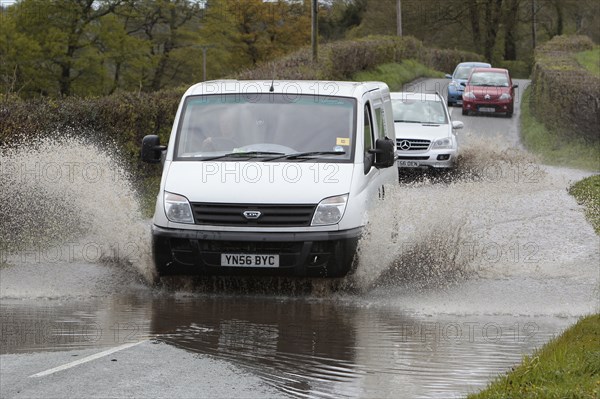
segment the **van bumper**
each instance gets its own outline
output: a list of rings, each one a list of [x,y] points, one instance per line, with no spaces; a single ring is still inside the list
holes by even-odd
[[[152,225],[153,256],[158,275],[190,274],[195,275],[247,275],[317,277],[341,277],[348,274],[351,270],[362,228],[341,231],[317,232],[235,232],[171,229]],[[279,255],[279,267],[274,268],[221,266],[221,257],[222,253],[237,254]]]

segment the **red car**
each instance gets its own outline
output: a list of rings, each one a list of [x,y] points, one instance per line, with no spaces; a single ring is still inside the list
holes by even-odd
[[[466,84],[462,83],[465,87],[463,94],[462,114],[466,115],[472,112],[495,114],[496,113],[502,113],[509,117],[512,116],[514,109],[514,89],[519,86],[513,83],[511,78],[507,69],[495,68],[474,68]]]

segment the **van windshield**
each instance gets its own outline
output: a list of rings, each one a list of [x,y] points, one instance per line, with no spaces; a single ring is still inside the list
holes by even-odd
[[[228,157],[227,155],[248,154],[254,158],[268,159],[276,157],[280,160],[306,161],[307,157],[283,157],[292,154],[311,153],[310,159],[324,159],[328,162],[350,162],[353,154],[352,149],[356,133],[356,100],[352,98],[309,95],[265,94],[225,94],[188,97],[184,104],[181,121],[178,127],[175,156],[175,160],[206,160],[218,158],[224,161],[242,159],[235,156]]]

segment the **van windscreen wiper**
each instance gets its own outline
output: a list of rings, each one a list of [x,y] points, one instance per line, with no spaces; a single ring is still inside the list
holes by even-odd
[[[273,156],[277,158],[280,156],[285,156],[285,154],[280,152],[258,151],[252,151],[248,152],[233,152],[211,157],[206,158],[202,157],[201,160],[204,161],[208,161],[226,158],[256,158],[269,157]]]
[[[311,152],[302,152],[298,153],[284,154],[280,156],[270,158],[265,160],[265,162],[281,159],[295,159],[315,157],[325,155],[343,155],[347,153],[344,151],[313,151]]]

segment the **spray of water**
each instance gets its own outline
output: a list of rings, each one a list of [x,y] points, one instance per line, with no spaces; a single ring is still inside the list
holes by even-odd
[[[2,205],[0,219],[0,243],[5,261],[11,257],[16,260],[40,263],[75,262],[109,262],[132,268],[147,280],[151,280],[153,272],[149,260],[149,230],[140,213],[136,192],[132,186],[130,176],[118,157],[103,146],[74,135],[63,135],[59,138],[40,138],[28,143],[0,148],[0,201]]]
[[[563,193],[570,179],[561,174],[551,174],[526,152],[512,147],[498,147],[499,140],[471,139],[471,144],[462,151],[459,167],[450,173],[404,175],[400,185],[391,190],[386,201],[376,208],[360,246],[359,268],[352,278],[352,284],[364,290],[374,286],[401,284],[410,284],[414,286],[438,286],[473,276],[505,276],[544,273],[549,276],[565,274],[559,262],[576,259],[576,252],[566,241],[563,233],[566,229],[581,230],[580,215],[568,215],[564,207],[573,208],[573,200]],[[581,235],[574,232],[573,241]]]
[[[164,280],[164,286],[171,290],[198,291],[232,291],[327,296],[334,291],[351,292],[367,292],[384,286],[437,287],[471,278],[495,278],[537,276],[560,277],[581,275],[583,280],[597,275],[598,251],[585,245],[586,240],[597,243],[598,239],[589,227],[589,235],[579,207],[564,191],[573,177],[548,172],[525,153],[508,147],[502,148],[489,139],[474,141],[463,152],[458,170],[452,173],[411,177],[396,186],[387,188],[385,200],[378,200],[360,244],[355,273],[343,279],[215,278],[174,278]],[[5,262],[8,254],[31,253],[31,247],[38,250],[28,258],[43,262],[48,259],[100,263],[108,261],[135,271],[149,281],[154,279],[149,244],[149,227],[140,214],[137,196],[126,169],[106,147],[72,135],[57,139],[40,139],[28,144],[0,149],[0,248]]]

